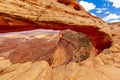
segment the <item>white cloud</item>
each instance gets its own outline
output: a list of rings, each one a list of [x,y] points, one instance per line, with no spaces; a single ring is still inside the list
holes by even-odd
[[[90,13],[94,16],[97,16],[93,13]]]
[[[107,8],[102,8],[102,10],[107,10]]]
[[[104,21],[109,22],[113,20],[119,20],[120,19],[120,15],[115,14],[111,13],[109,15],[103,18]]]
[[[96,8],[97,12],[96,10],[96,13],[101,13],[101,12],[106,10],[108,8]]]
[[[88,11],[92,10],[96,8],[96,5],[92,3],[90,3],[83,1],[78,2]]]
[[[98,8],[97,9],[96,13],[101,13],[102,11],[102,9]]]
[[[111,12],[107,11],[106,10],[105,14],[109,14]]]
[[[108,21],[111,23],[112,22],[120,22],[120,19],[114,19],[116,20],[112,20]]]
[[[108,1],[113,3],[113,5],[112,6],[116,8],[120,8],[120,0],[110,0]]]

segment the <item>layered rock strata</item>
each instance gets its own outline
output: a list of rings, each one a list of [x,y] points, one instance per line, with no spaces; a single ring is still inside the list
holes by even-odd
[[[105,48],[106,48],[110,47],[111,41],[110,35],[110,31],[107,24],[102,20],[98,17],[92,15],[83,9],[83,7],[76,1],[78,0],[35,0],[37,1],[33,0],[1,0],[0,3],[0,32],[3,33],[3,32],[18,31],[29,30],[41,28],[48,29],[60,30],[67,29],[71,29],[76,31],[85,33],[89,38],[92,42],[95,47],[100,51],[101,51]]]
[[[93,47],[93,46],[89,39],[84,35],[84,34],[69,30],[61,31],[60,33],[53,31],[48,31],[42,30],[39,30],[35,31],[26,32],[18,33],[4,34],[0,36],[0,56],[3,56],[9,58],[12,63],[23,63],[29,61],[33,62],[37,61],[46,60],[49,64],[53,66],[53,67],[58,66],[60,65],[69,63],[71,61],[79,62],[88,58],[89,58],[90,55],[95,55],[95,51],[93,52],[92,53]]]
[[[112,35],[113,41],[112,46],[108,49],[103,50],[99,55],[93,58],[90,58],[86,60],[79,63],[77,63],[73,62],[73,61],[68,64],[66,64],[53,68],[45,61],[41,61],[29,62],[12,64],[9,60],[9,59],[2,57],[0,57],[0,80],[119,80],[120,66],[120,32],[120,27],[116,25],[112,27],[110,27],[112,31]]]

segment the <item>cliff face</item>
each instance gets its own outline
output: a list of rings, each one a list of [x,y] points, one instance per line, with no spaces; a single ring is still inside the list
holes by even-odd
[[[63,65],[52,68],[52,64],[51,66],[45,61],[36,61],[34,62],[28,61],[24,63],[20,63],[12,64],[9,60],[9,59],[2,57],[0,57],[0,80],[78,80],[98,80],[119,80],[120,66],[120,31],[120,27],[118,26],[112,26],[111,29],[113,42],[111,47],[102,51],[100,54],[93,58],[93,57],[78,63],[76,63],[72,61],[67,64],[63,64]],[[65,51],[62,49],[60,49],[55,52],[62,52],[61,54]],[[62,57],[58,62],[64,59],[63,55]],[[57,58],[56,59],[60,56],[57,55],[53,55]]]
[[[93,48],[93,46],[89,39],[84,35],[84,34],[69,30],[61,31],[60,34],[57,32],[53,31],[41,32],[43,30],[39,30],[37,31],[25,32],[19,33],[5,34],[2,36],[1,34],[0,41],[0,55],[5,57],[9,58],[12,63],[23,63],[29,61],[33,62],[42,60],[46,60],[50,65],[54,66],[54,67],[62,64],[66,64],[70,62],[70,61],[74,61],[79,62],[88,58],[90,57],[88,56],[92,54],[91,52]],[[96,54],[94,53],[93,53],[94,55]]]
[[[118,23],[107,24],[99,18],[94,16],[87,12],[80,6],[76,0],[13,0],[0,0],[0,33],[4,33],[0,35],[0,80],[119,80],[120,66],[120,28]],[[71,29],[75,31],[67,30],[59,32],[61,33],[56,32],[40,33],[41,31],[26,32],[18,33],[6,33],[4,32],[9,32],[14,31],[12,32],[20,31],[38,29],[38,28],[58,30]],[[96,57],[96,53],[100,53]],[[79,32],[83,32],[85,35]],[[112,45],[111,42],[111,37],[112,39]],[[90,43],[89,38],[91,41]]]
[[[76,31],[85,33],[89,38],[95,47],[96,48],[100,51],[106,48],[110,47],[111,41],[110,35],[110,31],[107,24],[102,20],[98,17],[92,15],[84,10],[80,4],[76,1],[78,0],[35,0],[17,0],[11,1],[13,0],[6,1],[6,0],[4,1],[0,1],[0,15],[1,13],[0,20],[0,31],[1,33],[15,31],[19,31],[35,29],[41,28],[48,29],[60,30],[67,29],[71,29]]]
[[[53,80],[70,80],[68,79],[75,80],[95,80],[93,79],[98,80],[119,80],[120,65],[119,60],[120,62],[120,27],[119,23],[110,23],[109,25],[111,30],[112,38],[113,42],[110,48],[104,50],[97,56],[93,58],[90,58],[86,60],[79,63],[79,64],[72,62],[69,63],[69,64],[61,66],[57,68],[54,68],[52,71],[53,75],[51,76],[53,76]]]

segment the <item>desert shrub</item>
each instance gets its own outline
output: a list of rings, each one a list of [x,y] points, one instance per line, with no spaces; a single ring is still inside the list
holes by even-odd
[[[80,59],[81,57],[81,61],[86,60],[88,58],[89,58],[90,53],[88,52],[84,53],[86,54],[81,54]]]

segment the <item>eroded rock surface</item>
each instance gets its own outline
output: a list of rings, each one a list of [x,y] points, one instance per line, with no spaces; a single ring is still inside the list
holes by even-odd
[[[48,63],[44,61],[37,62],[33,63],[32,62],[28,62],[21,64],[19,63],[15,64],[11,64],[11,63],[10,61],[5,59],[2,57],[0,57],[0,80],[50,80],[51,78],[51,69]],[[3,65],[5,66],[2,66]]]
[[[53,67],[58,66],[60,65],[69,63],[70,61],[74,61],[79,62],[86,59],[91,55],[96,55],[96,54],[95,50],[93,54],[93,52],[90,52],[94,49],[92,44],[88,38],[82,33],[80,33],[73,31],[69,30],[61,31],[60,33],[57,31],[38,30],[36,30],[34,31],[25,32],[19,33],[15,33],[1,34],[0,39],[0,55],[5,57],[9,58],[12,63],[23,63],[29,61],[33,62],[38,61],[45,60],[50,63],[49,64],[53,66]]]
[[[58,0],[52,0],[53,5],[51,6],[44,6],[47,5],[45,4],[50,2],[50,0],[37,0],[37,4],[32,0],[17,0],[11,1],[13,0],[3,1],[4,0],[0,1],[0,12],[2,15],[0,18],[1,23],[0,24],[0,28],[1,32],[17,31],[33,29],[39,28],[60,29],[70,29],[83,32],[90,38],[96,48],[100,50],[103,50],[99,55],[95,57],[91,57],[81,62],[75,63],[80,60],[79,55],[74,55],[75,54],[70,55],[68,55],[70,59],[70,62],[69,62],[65,64],[63,63],[67,60],[65,55],[72,51],[71,50],[67,50],[67,47],[73,51],[72,53],[79,51],[81,49],[74,50],[75,46],[77,49],[78,45],[79,44],[73,43],[78,40],[74,40],[75,36],[73,38],[69,38],[69,36],[65,37],[65,34],[66,33],[62,32],[63,35],[59,35],[59,38],[56,36],[53,37],[53,35],[49,37],[48,35],[44,35],[34,36],[38,39],[33,38],[34,35],[19,37],[17,41],[16,37],[14,40],[17,42],[20,42],[20,44],[13,45],[11,40],[9,44],[3,45],[4,41],[6,42],[10,39],[5,40],[0,38],[0,47],[2,47],[0,51],[1,52],[3,52],[1,56],[0,57],[0,80],[119,80],[120,72],[120,28],[119,23],[115,24],[117,23],[108,24],[112,27],[107,28],[105,23],[98,18],[93,16],[86,12],[85,13],[83,9],[79,9],[80,6],[76,3],[74,4],[73,5],[74,1],[68,0],[59,0],[58,2],[54,2]],[[23,48],[18,47],[16,46],[21,45],[21,47],[24,47],[23,44],[24,42],[28,41],[25,45],[27,44],[31,45],[33,44],[32,40],[38,42],[40,42],[37,40],[45,37],[46,39],[43,39],[43,43],[42,44],[46,43],[46,40],[49,44],[49,41],[56,44],[56,48],[53,55],[51,52],[52,56],[51,60],[42,61],[42,60],[37,58],[33,61],[32,57],[36,54],[34,53],[29,53],[30,57],[26,55],[27,52],[23,54],[23,55],[27,57],[24,57],[20,54],[22,50],[31,49],[30,52],[34,52],[38,53],[36,49],[36,44],[33,45],[34,47],[25,46],[25,49]],[[59,14],[63,16],[63,18],[59,17],[50,17],[47,12],[44,12],[44,8],[52,15],[55,14],[58,9],[58,14],[55,15]],[[20,60],[26,58],[28,60],[23,63],[19,63],[15,62],[13,65],[12,60],[10,60],[10,57],[15,60],[15,59],[19,61]],[[38,9],[39,7],[41,11],[41,7],[38,5],[42,4],[42,9],[44,14],[43,14],[36,18]],[[112,42],[111,46],[107,44],[109,44],[111,39],[110,38],[109,32],[105,31],[106,30],[111,30],[112,38],[113,42]],[[15,57],[16,52],[15,50],[21,51],[17,54],[21,55],[19,58],[19,56]],[[10,11],[6,5],[6,4],[10,4],[9,8],[13,8]],[[14,38],[18,34],[14,34],[16,35],[9,36],[9,38]],[[70,45],[67,45],[70,41],[68,39],[72,40]],[[89,16],[81,16],[83,13]],[[10,56],[9,52],[10,53],[15,54],[11,56]],[[11,50],[11,48],[16,48],[18,49]],[[71,57],[72,56],[73,55],[73,60],[71,61]],[[18,5],[22,7],[18,9]],[[64,10],[66,10],[65,14],[63,14]],[[21,25],[17,26],[21,21]],[[97,34],[90,34],[91,32],[95,33]],[[17,11],[22,12],[22,13],[17,13]],[[11,47],[6,46],[8,45],[12,45]],[[16,10],[14,6],[16,6],[17,10],[16,12]],[[1,57],[2,56],[9,56],[7,57]],[[22,2],[20,1],[25,1],[26,3]],[[34,3],[37,6],[33,6]],[[64,5],[67,8],[63,8]],[[76,12],[73,15],[72,12]],[[72,33],[76,35],[76,32]],[[79,59],[75,58],[75,56],[79,57],[77,58]],[[21,15],[24,13],[23,12],[27,14]],[[67,3],[63,1],[68,1]],[[9,25],[7,23],[10,21]],[[31,36],[31,40],[29,41],[29,40]],[[69,17],[67,16],[65,15],[69,15]],[[28,35],[30,34],[24,33]],[[56,41],[52,42],[52,40]],[[110,46],[110,48],[106,47]],[[5,52],[5,48],[7,52]],[[44,56],[47,57],[48,60],[48,56]],[[71,13],[69,11],[70,9]],[[54,11],[54,13],[51,12]],[[30,15],[33,14],[33,16]],[[13,15],[14,12],[14,17]],[[49,21],[52,20],[54,21]],[[89,34],[87,33],[90,32]],[[92,52],[95,50],[91,51]],[[39,56],[38,54],[37,57]]]
[[[120,27],[119,23],[111,23],[110,25],[109,23],[111,30],[112,34],[113,42],[111,47],[102,51],[99,55],[94,58],[90,58],[85,61],[81,62],[78,64],[74,62],[70,62],[69,64],[58,67],[53,69],[52,72],[53,80],[119,80],[120,64]]]
[[[7,0],[1,0],[0,3],[0,15],[1,13],[0,20],[0,30],[1,34],[3,32],[18,31],[36,29],[40,28],[49,29],[60,30],[67,29],[71,29],[76,31],[85,33],[90,39],[95,47],[100,51],[106,48],[110,47],[111,41],[110,35],[110,31],[107,24],[102,20],[98,17],[92,15],[84,10],[81,5],[76,1],[78,0],[35,0],[37,1],[33,0],[11,0],[5,1]]]
[[[71,62],[69,64],[65,64],[54,68],[50,68],[53,66],[51,66],[45,61],[41,61],[29,62],[12,64],[9,60],[10,59],[3,58],[5,57],[0,57],[0,80],[119,80],[120,66],[120,45],[119,47],[120,39],[120,27],[118,26],[112,26],[114,27],[110,27],[113,33],[112,32],[113,38],[113,42],[111,47],[102,51],[99,55],[93,58],[93,57],[79,63]],[[60,58],[63,59],[63,58],[64,57]],[[56,58],[58,57],[57,55]]]

